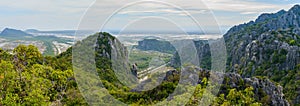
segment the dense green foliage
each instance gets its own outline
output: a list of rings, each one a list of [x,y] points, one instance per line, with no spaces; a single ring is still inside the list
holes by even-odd
[[[65,52],[56,57],[42,56],[34,46],[27,46],[21,45],[16,48],[12,54],[0,49],[0,105],[88,105],[80,93],[76,84],[72,67],[72,48],[70,48]],[[162,105],[169,105],[165,100],[172,101],[171,103],[182,103],[182,95],[188,95],[187,91],[196,89],[187,103],[187,105],[198,105],[203,95],[212,98],[212,105],[221,105],[225,106],[236,105],[253,105],[253,106],[265,104],[263,99],[255,97],[252,86],[240,84],[238,88],[227,87],[226,84],[222,86],[221,91],[217,96],[213,96],[207,89],[209,82],[206,76],[198,75],[201,79],[198,85],[187,87],[182,87],[186,85],[179,85],[178,82],[180,78],[180,67],[171,76],[167,76],[160,85],[153,89],[148,91],[136,91],[122,84],[118,79],[113,71],[111,58],[112,42],[116,39],[108,33],[98,33],[91,36],[94,37],[102,36],[101,39],[97,39],[95,51],[95,60],[98,74],[104,86],[113,97],[125,103],[133,105],[152,105],[161,102]],[[78,42],[76,46],[84,45],[89,42],[89,43],[94,44],[88,40],[83,40],[82,42]],[[167,97],[172,94],[178,85],[180,90],[171,98]],[[103,92],[97,92],[100,94]],[[209,92],[206,95],[205,92]]]
[[[70,105],[75,104],[80,105],[84,105],[86,104],[76,87],[76,83],[73,77],[73,73],[68,66],[60,63],[56,57],[44,57],[41,55],[36,47],[30,45],[28,46],[21,45],[14,49],[13,55],[5,51],[0,50],[0,105],[59,105],[63,104]],[[51,64],[50,64],[46,61],[51,61]],[[53,65],[56,64],[56,66]]]
[[[98,74],[104,86],[113,97],[125,103],[135,105],[152,105],[162,101],[170,98],[167,98],[175,89],[178,85],[179,77],[180,79],[180,74],[173,73],[172,76],[167,76],[163,82],[158,86],[152,90],[144,91],[135,91],[135,90],[123,85],[118,79],[115,74],[112,68],[112,64],[111,55],[105,55],[107,54],[111,54],[112,46],[117,45],[114,37],[107,33],[97,33],[86,39],[98,37],[96,45],[102,45],[100,46],[96,46],[95,51],[96,58],[95,59]],[[258,104],[256,99],[252,95],[253,93],[251,88],[244,90],[244,89],[232,91],[233,92],[238,92],[238,94],[227,97],[223,100],[217,100],[222,97],[216,97],[212,100],[216,100],[219,102],[214,105],[220,105],[224,103],[241,105],[245,105],[253,103]],[[206,78],[203,78],[202,83],[197,85],[197,89],[196,89],[195,93],[188,103],[188,105],[192,105],[198,103],[202,96],[202,94],[205,90],[208,83],[209,83]],[[171,101],[175,101],[177,103],[181,103],[180,96],[183,95],[187,95],[185,91],[192,90],[193,86],[189,87],[180,87],[180,92],[178,94],[174,95],[174,99],[171,99]],[[91,40],[84,40],[78,45],[84,47],[84,45],[91,45],[94,44],[89,41]],[[178,68],[177,72],[180,73],[180,68]],[[230,94],[225,92],[224,96]],[[246,97],[240,98],[241,95]],[[116,53],[120,55],[124,53],[122,53]],[[225,88],[228,89],[235,89],[233,88]],[[204,95],[207,96],[213,96],[211,95]],[[127,51],[122,51],[125,52]]]

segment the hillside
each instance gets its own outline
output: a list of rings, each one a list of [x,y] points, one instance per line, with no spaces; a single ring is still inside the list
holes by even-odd
[[[166,76],[162,80],[160,85],[151,90],[145,91],[138,90],[148,86],[149,80],[141,82],[142,85],[136,87],[127,85],[135,81],[134,77],[127,76],[135,74],[132,69],[125,69],[131,65],[127,63],[127,50],[116,38],[107,33],[100,32],[90,36],[69,49],[65,52],[56,57],[44,57],[39,53],[35,47],[31,46],[26,47],[21,45],[14,50],[15,54],[12,55],[0,49],[0,58],[1,60],[0,67],[7,67],[0,71],[0,81],[1,85],[11,85],[9,86],[0,86],[3,92],[0,93],[7,96],[1,98],[0,104],[7,105],[27,104],[46,105],[57,105],[61,104],[70,105],[78,104],[85,105],[89,103],[101,105],[114,104],[119,102],[110,101],[115,98],[125,103],[135,105],[150,105],[160,102],[165,99],[169,100],[161,103],[163,105],[171,104],[169,103],[192,105],[200,104],[202,96],[207,93],[211,95],[207,90],[208,84],[207,78],[214,76],[204,69],[197,68],[201,73],[198,80],[196,74],[189,75],[195,71],[191,68],[184,69],[186,73],[181,73],[181,69],[167,71]],[[283,96],[281,88],[267,79],[259,78],[261,79],[253,78],[251,79],[243,78],[235,74],[226,74],[220,93],[212,99],[214,105],[248,105],[277,104],[288,105]],[[101,87],[92,76],[84,76],[93,70],[93,64],[96,65],[97,74],[103,84]],[[186,82],[190,80],[196,81],[197,85],[180,85],[179,82],[180,76],[188,78],[181,81]],[[15,84],[26,84],[20,88],[22,91],[11,89]],[[74,81],[74,75],[77,81],[88,81],[77,85]],[[86,102],[79,92],[79,89],[84,91]],[[41,84],[39,80],[49,81],[54,83]],[[21,75],[27,75],[21,80],[15,80]],[[190,95],[192,98],[181,99],[185,95]],[[96,87],[100,87],[102,91],[95,92]],[[43,88],[42,93],[36,93],[39,88]],[[32,85],[37,86],[35,89],[28,89]],[[13,57],[18,57],[16,61],[11,62]],[[28,82],[30,78],[40,79]],[[187,92],[190,90],[195,90],[195,93]],[[118,80],[121,75],[124,80]],[[13,96],[8,95],[12,93],[17,94]],[[15,73],[20,73],[20,69],[22,74],[12,74]],[[43,100],[43,102],[39,102],[36,100]],[[179,87],[179,91],[174,88]],[[38,73],[38,75],[34,74],[29,73]],[[108,93],[104,93],[107,89]],[[71,72],[76,70],[76,73]],[[11,83],[12,80],[16,83]],[[86,97],[87,94],[91,96]],[[94,54],[94,57],[90,53]]]
[[[300,26],[300,5],[296,5],[287,11],[283,10],[276,13],[267,14],[267,13],[260,15],[255,21],[251,21],[247,23],[238,25],[231,28],[224,36],[226,44],[227,53],[228,57],[227,64],[227,72],[238,75],[242,79],[246,80],[259,78],[260,79],[265,79],[272,83],[275,84],[279,84],[278,88],[282,88],[284,96],[288,101],[290,105],[300,105],[300,76]],[[194,41],[197,49],[202,68],[209,69],[211,64],[210,61],[210,50],[209,45],[206,40],[201,41]],[[270,105],[276,103],[267,96],[268,100],[264,102]],[[253,89],[260,89],[261,85],[259,86],[255,85]],[[179,64],[174,61],[171,63],[174,65]],[[179,57],[174,56],[173,60]],[[265,89],[264,92],[270,92]],[[269,88],[266,89],[270,89],[273,87]],[[261,95],[256,97],[260,97]]]
[[[126,81],[130,81],[130,77],[134,83],[134,77],[127,76],[132,73],[126,67],[130,65],[127,62],[127,50],[116,38],[107,33],[102,32],[93,35],[84,40],[73,47],[73,64],[75,64],[75,70],[78,75],[77,77],[79,81],[87,80],[85,76],[80,77],[80,75],[87,75],[87,72],[92,71],[94,62],[91,59],[95,58],[96,69],[103,85],[99,87],[104,90],[108,89],[109,94],[102,92],[94,92],[93,88],[97,88],[97,83],[95,79],[93,79],[94,76],[90,76],[89,82],[81,82],[80,87],[85,90],[84,94],[91,95],[87,97],[89,103],[98,104],[114,104],[119,102],[111,101],[106,101],[114,98],[128,104],[137,105],[149,105],[157,103],[167,98],[168,101],[163,102],[164,105],[171,103],[193,105],[200,104],[200,99],[206,90],[207,83],[210,83],[206,80],[210,75],[206,76],[207,71],[200,69],[196,69],[203,73],[197,79],[197,74],[190,74],[196,72],[191,68],[187,68],[185,72],[180,74],[181,70],[180,68],[176,70],[167,70],[166,77],[162,78],[162,83],[158,86],[150,90],[144,91],[139,90],[148,86],[152,81],[151,79],[145,80],[135,87],[131,86],[127,86]],[[267,104],[274,104],[278,103],[283,104],[287,104],[286,100],[282,99],[282,92],[279,88],[277,92],[270,92],[264,93],[271,88],[277,88],[276,84],[270,85],[271,81],[260,81],[259,84],[264,82],[269,83],[265,86],[253,88],[252,85],[258,84],[254,80],[246,80],[245,78],[245,83],[241,82],[235,83],[243,87],[236,87],[235,84],[229,84],[225,82],[221,92],[215,99],[215,105],[219,105],[228,103],[233,105],[241,104],[248,105],[253,104],[259,105],[260,98],[254,98],[255,96],[260,97],[259,93],[263,92],[265,95],[270,95],[274,103],[270,103],[264,102]],[[181,75],[186,78],[180,82],[188,82],[191,80],[196,82],[196,85],[180,85],[178,81]],[[235,77],[229,74],[227,79],[234,81],[240,77]],[[185,95],[190,95],[193,99],[179,99]],[[89,100],[94,100],[99,97],[102,102],[98,103]],[[240,103],[236,101],[231,101],[231,99],[245,101],[245,103]],[[253,92],[258,89],[266,89],[259,92]],[[95,57],[88,54],[93,54],[93,48],[95,51]],[[189,90],[195,90],[195,93],[190,94]],[[229,97],[230,93],[236,93],[236,95]],[[179,91],[175,90],[176,86],[180,86]],[[226,95],[221,101],[221,95]],[[66,57],[71,55],[62,54]],[[111,95],[114,97],[107,97],[107,95]],[[241,96],[246,98],[237,98]],[[96,41],[96,45],[92,43]],[[121,80],[117,78],[121,76]],[[114,66],[115,63],[118,66]],[[265,96],[261,96],[262,99]],[[175,92],[175,94],[171,93]]]
[[[46,34],[44,35],[38,35],[35,33],[31,33],[38,30],[28,30],[33,32],[25,32],[20,30],[7,28],[0,33],[0,37],[1,39],[5,39],[5,41],[1,42],[0,43],[0,47],[5,50],[12,50],[21,44],[26,45],[33,45],[39,48],[40,52],[44,55],[50,56],[54,56],[59,54],[63,52],[68,48],[71,47],[73,40],[72,38],[55,36],[55,34],[44,33]],[[60,31],[56,32],[59,33],[59,32]]]
[[[207,85],[206,79],[210,78],[214,79],[216,74],[213,74],[206,70],[199,68],[195,68],[200,72],[199,79],[195,76],[190,73],[179,73],[183,70],[173,70],[167,71],[166,76],[163,80],[161,85],[151,90],[147,91],[140,91],[135,89],[141,89],[148,86],[146,84],[152,82],[151,79],[141,82],[141,85],[138,85],[138,88],[134,89],[121,83],[123,81],[117,79],[118,75],[116,75],[121,73],[121,76],[128,76],[124,78],[133,78],[126,75],[126,73],[130,73],[123,69],[115,74],[113,71],[117,72],[116,71],[113,65],[114,59],[114,55],[118,57],[119,66],[123,66],[130,65],[126,63],[127,51],[125,47],[114,37],[107,33],[100,33],[94,35],[83,41],[81,45],[92,40],[88,40],[89,38],[98,37],[96,40],[97,42],[95,49],[96,51],[96,66],[98,70],[98,74],[102,80],[102,82],[105,82],[104,86],[106,89],[110,89],[110,94],[126,103],[133,104],[151,104],[159,102],[161,100],[166,99],[171,100],[166,103],[172,103],[171,101],[185,101],[183,100],[178,100],[179,97],[183,95],[188,95],[188,93],[182,92],[196,87],[195,92],[199,92],[192,96],[192,97],[200,99],[204,93]],[[224,75],[224,80],[219,93],[218,93],[216,98],[214,100],[213,104],[217,105],[226,104],[228,99],[230,105],[248,105],[253,104],[270,105],[289,105],[288,101],[286,100],[281,86],[277,84],[265,77],[258,77],[246,78],[234,73],[228,73]],[[188,82],[189,80],[193,80],[197,82],[197,85],[191,86],[187,86],[180,88],[182,89],[181,93],[174,95],[171,98],[167,96],[175,90],[174,86],[179,86],[181,85],[177,82],[181,76],[186,76],[187,79],[181,80],[184,82]],[[209,49],[207,41],[196,41],[194,42],[197,47],[197,51],[207,51],[197,55],[204,60],[210,55],[207,49]],[[194,99],[190,99],[188,103],[189,105],[202,103],[199,101]],[[81,59],[82,65],[86,65],[87,65],[86,70],[91,68]],[[131,97],[134,95],[141,97],[135,100]],[[238,94],[232,97],[228,96],[235,92]],[[203,66],[210,63],[209,59],[208,62],[204,62]],[[246,98],[238,98],[238,96],[242,96],[243,94]],[[240,100],[243,101],[252,100],[247,102],[236,102]],[[252,95],[244,95],[244,93],[248,93]],[[223,94],[226,98],[221,99]],[[150,100],[155,100],[153,101],[142,101],[145,100]],[[232,101],[229,99],[238,100],[236,101]],[[85,67],[86,66],[81,66],[81,69]],[[179,59],[174,61],[180,61]],[[103,45],[101,46],[96,46],[98,45]],[[82,52],[80,53],[87,54]]]
[[[174,46],[173,48],[173,46],[170,42],[166,41],[162,41],[155,39],[145,39],[143,40],[138,42],[138,46],[136,48],[141,50],[148,51],[148,50],[157,51],[159,52],[173,54],[176,50]]]
[[[44,56],[39,52],[37,48],[31,45],[27,46],[21,45],[14,49],[12,54],[0,48],[0,105],[89,105],[117,105],[121,102],[131,105],[153,105],[157,103],[161,105],[222,105],[229,106],[233,105],[244,106],[278,105],[283,106],[296,105],[300,105],[300,53],[299,49],[300,43],[300,6],[296,5],[288,11],[283,10],[273,14],[263,14],[254,21],[236,26],[230,29],[224,36],[228,54],[227,73],[214,73],[209,71],[211,63],[209,43],[205,40],[193,41],[197,48],[197,53],[201,61],[201,66],[195,66],[188,64],[181,65],[179,56],[176,52],[171,62],[174,69],[165,71],[166,76],[159,79],[147,79],[137,84],[136,71],[135,66],[129,63],[127,49],[117,38],[105,32],[96,33],[77,43],[66,51],[55,57]],[[167,42],[155,40],[151,40],[147,43],[141,42],[140,45],[146,50],[165,51],[173,50]],[[150,82],[159,82],[156,80],[162,80],[158,86],[146,91],[140,90],[149,87]],[[217,80],[218,76],[225,76],[222,85],[214,85],[211,81]],[[210,101],[204,102],[213,104],[204,104],[201,100],[203,96],[208,97]],[[210,92],[216,86],[220,86],[220,92]],[[159,46],[159,49],[155,49],[154,46]]]
[[[300,94],[299,89],[300,82],[299,78],[300,72],[300,5],[296,5],[287,11],[283,10],[276,13],[270,14],[262,14],[254,21],[236,26],[230,29],[224,36],[229,57],[228,60],[228,71],[238,73],[244,77],[263,76],[267,77],[273,81],[278,82],[284,88],[284,92],[286,96],[292,104],[300,104]]]
[[[32,35],[27,33],[20,30],[13,29],[7,28],[6,28],[0,33],[0,37],[16,37],[23,38],[27,36],[27,37],[30,36],[34,36]]]

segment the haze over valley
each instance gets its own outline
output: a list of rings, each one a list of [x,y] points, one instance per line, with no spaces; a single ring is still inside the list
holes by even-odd
[[[92,5],[82,18],[77,30],[62,30],[66,27],[72,29],[70,22],[87,1],[76,0],[62,3],[65,8],[55,9],[57,5],[49,9],[43,10],[44,4],[40,4],[39,11],[31,10],[25,2],[21,5],[10,5],[14,12],[6,14],[16,16],[9,18],[5,16],[7,21],[23,15],[32,16],[42,16],[55,10],[54,14],[58,12],[66,13],[58,15],[64,18],[69,17],[63,21],[50,21],[46,24],[36,19],[28,25],[29,30],[24,23],[11,23],[12,27],[0,26],[4,27],[0,34],[0,106],[29,106],[33,105],[42,106],[86,106],[90,105],[103,106],[150,106],[154,105],[165,106],[197,106],[201,105],[214,106],[300,106],[300,8],[299,1],[290,0],[286,1],[248,0],[218,0],[210,1],[204,0],[213,12],[208,11],[203,7],[195,6],[196,2],[191,0],[183,2],[175,0],[175,4],[180,5],[196,17],[194,21],[186,21],[187,15],[175,7],[166,8],[163,2],[148,1],[130,5],[132,8],[123,8],[108,21],[100,30],[90,29],[90,27],[104,23],[89,17],[101,15],[95,19],[101,19],[105,17],[110,9],[121,6],[122,1],[111,3],[113,1],[95,1],[96,5]],[[218,18],[221,22],[220,27],[213,17],[221,14],[224,16]],[[203,26],[194,26],[195,20],[202,21]],[[137,16],[145,16],[144,20],[134,20]],[[52,19],[56,20],[58,16],[48,16],[47,20]],[[168,16],[174,20],[165,18],[158,18],[158,16]],[[53,2],[45,0],[50,7]],[[232,27],[223,28],[230,23]],[[39,25],[45,27],[30,28]],[[25,11],[18,12],[18,7]],[[275,9],[277,12],[267,12]],[[123,26],[129,20],[130,24]],[[35,2],[29,0],[28,4]],[[56,30],[44,30],[48,28]],[[246,21],[249,17],[253,17]]]

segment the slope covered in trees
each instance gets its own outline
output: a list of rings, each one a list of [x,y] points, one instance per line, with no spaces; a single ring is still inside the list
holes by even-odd
[[[300,69],[299,60],[299,33],[300,6],[297,5],[288,11],[281,11],[275,14],[263,14],[255,21],[233,27],[224,37],[229,55],[228,62],[228,72],[233,72],[225,74],[223,83],[220,87],[220,92],[215,96],[209,91],[209,87],[218,86],[214,85],[207,86],[212,83],[208,79],[215,75],[206,70],[198,68],[192,68],[182,69],[178,67],[174,70],[168,71],[161,84],[153,89],[146,91],[138,91],[132,87],[126,86],[117,78],[117,74],[128,74],[131,70],[124,69],[119,73],[114,72],[114,64],[118,67],[131,67],[127,62],[127,49],[116,38],[109,34],[103,32],[97,33],[77,43],[65,52],[56,57],[42,56],[34,46],[27,46],[21,45],[14,49],[13,54],[0,49],[0,105],[88,105],[80,92],[74,76],[74,68],[80,68],[85,66],[73,66],[72,61],[79,62],[82,60],[72,60],[72,51],[76,48],[81,54],[79,59],[86,59],[89,61],[95,61],[98,76],[103,84],[103,89],[107,90],[112,97],[127,104],[136,105],[152,105],[158,103],[162,105],[170,105],[170,103],[180,105],[184,99],[188,99],[186,105],[199,105],[203,96],[211,98],[212,105],[223,105],[227,106],[234,105],[299,105],[299,84]],[[195,79],[194,76],[187,76],[187,79],[197,80],[197,85],[179,85],[180,76],[185,76],[182,70],[195,70],[200,72],[199,79]],[[101,92],[92,92],[96,95],[100,95],[103,101],[99,105],[110,103],[111,98]],[[90,58],[85,54],[84,47],[91,46],[94,51],[87,52],[95,52],[95,58]],[[195,43],[200,51],[209,51],[207,44],[200,41]],[[203,59],[209,59],[209,54],[203,53],[197,53],[203,56]],[[190,90],[194,90],[190,97],[184,98],[184,95],[190,95]],[[172,94],[177,86],[179,87],[179,92]],[[208,60],[203,65],[208,65],[212,62]],[[86,89],[93,89],[87,84]],[[177,58],[171,61],[179,61]],[[134,81],[137,79],[130,79],[129,81]],[[113,59],[113,55],[118,57]],[[83,63],[82,65],[89,65]]]
[[[3,105],[88,105],[79,91],[75,81],[71,63],[72,55],[72,48],[69,49],[64,53],[56,57],[43,57],[34,46],[25,46],[21,45],[15,48],[13,55],[3,50],[0,50],[0,90],[1,88],[0,97],[0,104]],[[198,85],[187,87],[179,87],[182,89],[178,93],[170,98],[168,97],[174,90],[178,84],[180,70],[171,71],[160,85],[152,90],[139,92],[122,85],[117,79],[111,68],[110,57],[109,55],[99,55],[103,54],[103,50],[113,49],[111,47],[116,45],[110,45],[109,41],[115,39],[115,38],[107,33],[98,33],[94,35],[94,37],[100,37],[103,39],[98,39],[97,45],[102,45],[101,48],[96,49],[97,57],[95,61],[107,61],[107,63],[97,63],[98,71],[99,76],[105,87],[113,97],[125,103],[135,105],[149,105],[157,103],[166,99],[172,102],[162,102],[162,104],[175,103],[180,104],[182,99],[181,95],[187,95],[186,91],[190,89],[196,89],[187,103],[187,105],[195,105],[200,103],[200,99],[206,91],[206,87],[209,82],[203,75]],[[213,97],[215,101],[215,105],[236,105],[240,104],[249,105],[251,104],[256,105],[261,105],[254,97],[253,87],[249,86],[244,89],[228,88],[229,92],[225,92],[221,95],[217,97]],[[80,44],[88,43],[88,40],[83,40]]]
[[[0,105],[59,105],[63,104],[70,105],[75,104],[82,105],[86,104],[83,99],[76,87],[76,83],[74,79],[72,69],[66,65],[59,59],[55,57],[45,57],[41,55],[36,47],[30,45],[28,46],[21,45],[14,49],[13,54],[11,54],[5,51],[0,49]]]

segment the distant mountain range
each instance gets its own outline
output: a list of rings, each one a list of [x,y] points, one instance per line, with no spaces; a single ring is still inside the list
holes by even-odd
[[[21,37],[30,36],[34,36],[31,34],[29,34],[23,31],[9,28],[5,28],[0,34],[0,37]]]
[[[76,33],[80,35],[89,34],[87,35],[93,34],[93,31],[87,30],[78,30],[80,31],[74,30],[60,30],[46,31],[42,31],[35,29],[28,29],[24,31],[31,34],[58,34],[63,35],[74,36]]]
[[[43,31],[35,29],[28,29],[23,31],[21,30],[10,28],[6,28],[2,31],[0,31],[0,37],[20,37],[29,36],[50,35],[62,35],[73,36],[77,33],[79,35],[89,35],[94,33],[94,31],[88,30],[78,30],[80,31],[74,30],[57,30],[47,31]]]
[[[44,33],[59,34],[70,35],[74,35],[76,32],[76,30],[65,30],[51,31],[42,31],[34,29],[29,29],[25,30],[25,32],[30,33]]]

